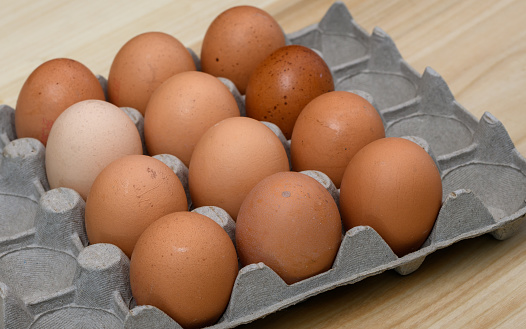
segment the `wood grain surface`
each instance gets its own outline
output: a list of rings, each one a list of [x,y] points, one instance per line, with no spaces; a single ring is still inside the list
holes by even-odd
[[[428,256],[419,270],[408,276],[401,276],[392,271],[332,290],[245,326],[253,328],[526,328],[526,228],[523,224],[517,234],[508,240],[498,241],[488,235],[461,242]],[[370,33],[375,26],[380,27],[392,37],[403,57],[420,73],[429,65],[445,79],[458,102],[478,118],[487,110],[503,122],[518,150],[526,155],[526,9],[526,0],[435,0],[423,1],[391,0],[346,0],[345,4],[358,24]],[[190,0],[180,1],[162,0],[140,1],[0,0],[0,103],[15,107],[18,93],[24,81],[33,69],[45,61],[57,57],[70,57],[83,63],[95,73],[105,76],[118,49],[128,40],[139,33],[156,30],[170,33],[199,54],[201,41],[209,24],[221,11],[238,4],[256,5],[272,14],[287,33],[296,31],[321,19],[333,1],[322,0],[206,1]]]

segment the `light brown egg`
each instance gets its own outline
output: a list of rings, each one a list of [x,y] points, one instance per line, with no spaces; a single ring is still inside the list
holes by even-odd
[[[296,171],[311,170],[318,170],[328,175],[339,189],[343,174],[350,160],[362,147],[377,139],[385,137],[385,132],[382,120],[375,108],[365,99],[353,93],[344,91],[335,91],[320,95],[310,102],[302,111],[298,117],[294,127],[291,139],[291,155],[292,169]]]
[[[70,106],[81,101],[91,99],[105,100],[104,92],[97,78],[86,66],[79,62],[68,58],[58,58],[47,61],[36,68],[29,76],[22,87],[17,100],[15,115],[15,127],[18,138],[29,137],[37,139],[46,145],[50,130],[54,122],[60,114]]]
[[[234,97],[227,87],[216,77],[202,72],[194,71],[189,71],[177,74],[167,80],[153,93],[147,106],[144,121],[144,131],[147,149],[150,155],[165,154],[171,154],[177,157],[188,167],[191,156],[195,146],[205,131],[216,123],[224,119],[240,115],[239,109]]]
[[[431,156],[419,145],[406,139],[390,137],[376,140],[365,146],[353,157],[345,171],[341,185],[340,194],[340,208],[343,222],[346,229],[362,225],[370,226],[381,236],[398,256],[403,256],[420,248],[431,231],[441,206],[442,198],[442,187],[440,174]]]
[[[261,122],[247,117],[233,117],[221,121],[206,131],[197,144],[192,155],[189,170],[189,186],[192,202],[195,207],[206,206],[217,206],[227,211],[235,221],[240,206],[248,192],[262,179],[277,172],[288,171],[290,167],[285,149],[277,136]]]
[[[130,258],[136,242],[143,231],[153,222],[163,216],[174,212],[188,210],[186,195],[182,184],[177,176],[169,167],[159,160],[145,155],[130,155],[115,160],[103,169],[94,181],[86,201],[85,224],[88,237],[90,244],[99,243],[110,243],[119,247]]]
[[[181,42],[171,35],[161,32],[147,32],[136,36],[123,45],[113,60],[108,77],[108,97],[110,102],[120,107],[131,107],[144,114],[147,103],[154,90],[170,77],[183,71],[196,70],[192,55]]]
[[[191,212],[177,212],[162,217],[149,226],[142,234],[137,242],[131,258],[130,267],[130,281],[132,293],[138,305],[153,305],[165,312],[184,328],[199,328],[214,324],[219,318],[227,306],[238,271],[238,262],[235,248],[227,233],[214,221],[203,215]]]
[[[250,192],[245,199],[240,209],[236,224],[236,244],[241,263],[245,265],[262,262],[274,270],[286,283],[291,284],[326,271],[331,268],[341,242],[342,226],[337,205],[328,191],[315,179],[301,173],[293,172],[282,172],[267,177],[258,183]]]
[[[56,120],[50,132],[46,150],[45,162],[48,181],[51,188],[66,187],[76,190],[85,200],[92,184],[100,171],[113,161],[124,156],[134,154],[142,154],[142,144],[138,130],[130,118],[126,115],[124,111],[114,105],[104,101],[94,100],[86,100],[75,104],[66,109]]]
[[[264,10],[250,6],[235,6],[218,15],[208,28],[203,41],[201,53],[201,62],[202,70],[215,76],[228,78],[235,84],[240,93],[244,94],[250,75],[257,65],[273,52],[286,44],[284,33],[276,20]]]
[[[334,90],[334,84],[330,69],[322,58],[314,51],[306,47],[298,45],[290,45],[278,49],[261,62],[252,73],[248,82],[245,96],[247,116],[263,121],[272,122],[280,128],[287,139],[291,138],[293,128],[298,115],[309,102],[321,94]]]

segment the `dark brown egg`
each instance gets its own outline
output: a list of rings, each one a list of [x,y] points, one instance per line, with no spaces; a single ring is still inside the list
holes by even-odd
[[[281,129],[287,139],[290,139],[295,122],[299,114],[308,103],[319,95],[334,90],[334,84],[330,69],[322,58],[314,51],[306,47],[298,45],[289,45],[275,51],[256,67],[249,80],[246,92],[246,110],[247,116],[260,120],[274,123]]]

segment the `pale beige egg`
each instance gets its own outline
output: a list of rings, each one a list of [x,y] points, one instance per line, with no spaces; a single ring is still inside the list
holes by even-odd
[[[132,121],[123,110],[108,102],[97,100],[86,100],[75,104],[66,109],[56,120],[50,132],[47,144],[45,161],[48,180],[51,188],[66,187],[73,189],[86,199],[92,184],[96,177],[109,163],[123,156],[143,153],[142,144],[138,130]]]

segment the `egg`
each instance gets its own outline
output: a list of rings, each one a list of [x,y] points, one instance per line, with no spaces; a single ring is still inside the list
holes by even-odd
[[[164,82],[152,95],[147,105],[144,120],[144,130],[146,145],[150,155],[165,154],[171,154],[177,157],[188,167],[191,156],[195,146],[204,132],[214,124],[229,117],[240,116],[240,112],[236,100],[231,92],[219,79],[206,73],[195,71],[188,71],[175,75]]]
[[[238,262],[235,248],[227,233],[213,220],[201,214],[190,212],[176,212],[162,217],[150,225],[142,234],[137,242],[130,261],[130,281],[132,293],[138,305],[153,305],[169,315],[184,328],[199,328],[214,324],[226,309],[238,271]]]
[[[440,173],[431,156],[418,144],[403,138],[391,137],[376,140],[363,147],[350,161],[344,173],[340,190],[340,206],[341,214],[344,225],[347,230],[353,227],[363,225],[372,227],[385,241],[398,256],[403,256],[420,248],[430,233],[441,207],[442,197],[442,186]]]
[[[219,77],[224,77],[232,81],[240,92],[244,94],[250,75],[257,65],[273,52],[286,44],[284,33],[276,20],[264,10],[251,6],[237,6],[229,9],[217,16],[208,28],[204,37],[201,52],[201,65],[203,71]]]
[[[57,58],[45,62],[36,68],[29,76],[21,88],[17,101],[15,115],[15,127],[18,138],[30,137],[38,140],[46,145],[50,130],[54,122],[62,112],[75,103],[85,100],[92,99],[105,100],[104,92],[96,76],[83,64],[72,59],[64,58]]]
[[[245,98],[247,116],[262,121],[272,122],[280,128],[287,139],[291,138],[293,128],[298,115],[309,102],[321,94],[335,90],[331,72],[324,60],[314,51],[301,45],[290,45],[277,49],[260,63],[250,76],[247,86]]]
[[[275,271],[288,285],[326,271],[331,268],[341,243],[342,231],[342,225],[338,208],[331,194],[315,179],[304,174],[295,172],[280,172],[267,177],[261,181],[252,189],[243,202],[239,212],[236,224],[236,245],[241,263],[245,265],[262,262]]]
[[[287,154],[280,140],[269,128],[259,121],[245,117],[233,117],[221,121],[210,128],[205,132],[197,144],[192,155],[189,168],[189,188],[192,201],[195,207],[206,206],[216,206],[226,210],[235,221],[240,206],[248,192],[262,179],[277,172],[290,170]]]
[[[143,116],[149,99],[156,88],[168,78],[178,73],[197,69],[190,53],[178,39],[164,32],[147,32],[135,36],[123,45],[114,58],[109,71],[107,88],[109,101],[119,107],[131,107],[139,111]]]
[[[136,242],[143,231],[153,222],[163,216],[174,212],[188,210],[186,195],[182,184],[177,176],[169,167],[159,160],[145,155],[128,155],[114,161],[104,168],[96,178],[91,188],[86,201],[85,218],[85,226],[90,244],[101,243],[110,243],[119,247],[130,258]]]
[[[328,175],[338,189],[345,170],[350,160],[362,147],[375,140],[385,137],[385,131],[381,117],[374,107],[365,99],[353,93],[345,91],[333,91],[319,96],[306,105],[298,117],[293,130],[290,147],[292,167],[294,171],[313,170],[320,171]]]
[[[46,174],[51,188],[66,187],[73,189],[85,200],[93,182],[102,169],[115,160],[123,156],[143,153],[142,144],[138,130],[131,119],[127,116],[123,110],[107,102],[98,100],[87,100],[76,103],[65,110],[56,120],[50,132],[45,155]]]

